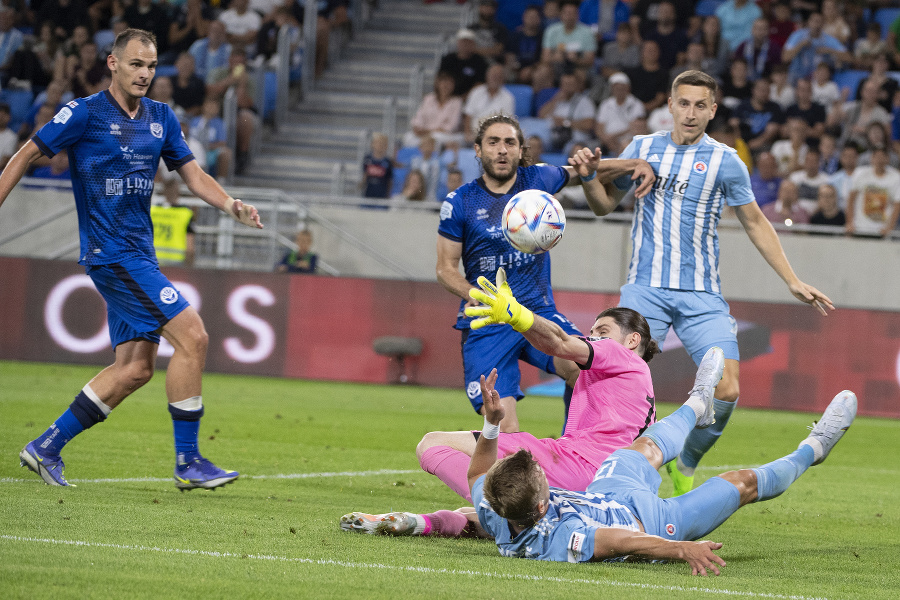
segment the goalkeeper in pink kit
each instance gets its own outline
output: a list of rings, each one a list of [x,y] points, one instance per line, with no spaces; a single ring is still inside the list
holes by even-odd
[[[482,290],[472,289],[469,295],[483,305],[466,309],[467,315],[479,318],[472,322],[472,329],[495,324],[508,324],[521,333],[537,349],[549,355],[573,361],[582,370],[575,385],[565,432],[559,439],[539,439],[526,432],[500,433],[498,441],[498,457],[509,455],[521,449],[528,449],[546,472],[550,486],[573,490],[586,490],[603,461],[614,451],[628,446],[656,420],[654,396],[648,362],[659,350],[651,338],[647,322],[638,312],[625,308],[611,308],[600,313],[590,331],[590,337],[571,336],[553,322],[534,314],[515,300],[502,268],[498,270],[496,286],[482,276],[478,281]],[[480,431],[428,432],[417,446],[417,454],[423,469],[437,476],[462,497],[471,502],[467,471]],[[356,512],[342,517],[343,529],[373,532],[386,519],[392,519],[391,533],[414,533],[415,524],[410,513],[372,515]],[[430,515],[417,515],[419,534],[424,526],[431,534],[460,535],[467,526],[466,512],[439,511]]]

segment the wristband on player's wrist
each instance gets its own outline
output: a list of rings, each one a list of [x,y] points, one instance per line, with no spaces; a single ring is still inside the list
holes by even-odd
[[[598,172],[594,171],[588,176],[580,176],[582,182],[587,182],[591,181],[596,178]]]
[[[481,434],[485,439],[497,439],[499,435],[499,424],[495,425],[488,422],[486,416],[484,422]]]

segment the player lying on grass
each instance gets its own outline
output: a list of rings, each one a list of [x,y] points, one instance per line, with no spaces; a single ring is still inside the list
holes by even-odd
[[[640,314],[630,309],[612,308],[600,313],[587,338],[568,334],[561,326],[532,312],[518,303],[506,281],[504,268],[497,271],[496,287],[484,277],[477,279],[484,291],[473,289],[469,293],[484,306],[467,308],[467,315],[478,317],[471,325],[473,331],[495,323],[508,323],[539,351],[571,363],[573,369],[581,369],[575,385],[565,431],[559,439],[538,439],[526,432],[504,433],[500,435],[498,447],[501,457],[527,447],[547,472],[552,485],[568,489],[585,489],[602,462],[610,453],[631,443],[655,420],[654,396],[648,362],[657,351],[656,343],[650,339],[648,324]],[[477,431],[428,432],[417,446],[417,455],[424,470],[437,476],[467,501],[471,499],[466,473],[476,446]]]
[[[503,408],[494,387],[495,373],[481,381],[486,423],[467,472],[480,526],[494,538],[502,555],[563,562],[619,560],[623,557],[686,561],[693,575],[719,574],[726,562],[715,553],[723,544],[710,541],[695,541],[712,532],[743,505],[779,496],[809,467],[821,463],[854,420],[857,403],[855,394],[847,390],[836,395],[810,433],[791,454],[755,469],[733,470],[711,478],[689,493],[664,500],[656,496],[661,480],[658,469],[680,451],[689,432],[696,427],[708,427],[714,419],[713,392],[724,371],[724,354],[717,346],[708,351],[700,365],[690,398],[681,408],[652,426],[629,447],[612,453],[603,463],[585,493],[551,488],[544,470],[526,449],[497,461],[497,439]],[[420,514],[393,513],[382,516],[375,526],[351,528],[371,533],[426,534],[428,525]]]

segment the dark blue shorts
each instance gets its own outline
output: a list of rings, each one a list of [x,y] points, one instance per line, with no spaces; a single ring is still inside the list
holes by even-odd
[[[556,373],[552,357],[536,349],[518,332],[507,324],[487,326],[477,330],[464,330],[462,349],[467,395],[477,413],[483,405],[480,389],[480,376],[489,374],[494,367],[498,370],[498,379],[495,387],[501,398],[506,397],[523,398],[524,394],[520,388],[521,374],[518,362],[520,360],[552,374]],[[583,335],[563,314],[554,311],[534,312],[555,323],[571,335]]]
[[[134,258],[111,264],[87,266],[86,272],[106,302],[110,337],[113,349],[124,342],[139,338],[159,344],[161,328],[190,305],[161,272],[156,261],[144,258]]]

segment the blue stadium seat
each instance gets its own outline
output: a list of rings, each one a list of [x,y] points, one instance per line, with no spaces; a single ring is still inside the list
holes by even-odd
[[[550,165],[561,166],[568,166],[568,156],[564,153],[543,153],[541,156],[541,162],[546,163]]]
[[[703,17],[715,15],[715,12],[720,5],[724,3],[724,0],[701,0],[697,4],[695,10],[695,15]]]
[[[518,120],[526,139],[533,135],[539,136],[547,147],[551,142],[551,129],[550,122],[546,119],[542,119],[534,117],[529,117]]]
[[[177,77],[177,70],[174,65],[158,65],[156,70],[155,77]]]
[[[11,118],[9,128],[17,130],[24,120],[30,111],[34,96],[30,90],[7,89],[0,92],[0,101],[9,105]]]
[[[893,22],[900,17],[900,8],[883,8],[876,11],[873,17],[873,20],[879,23],[882,28],[882,37],[883,39],[887,37],[888,31]]]
[[[277,75],[275,71],[266,71],[264,78],[263,111],[263,119],[267,118],[274,113],[277,102]]]
[[[391,194],[393,196],[402,193],[403,187],[406,179],[408,175],[409,169],[405,167],[395,167],[393,170],[393,178]]]
[[[481,166],[476,158],[474,149],[470,148],[462,148],[458,151],[457,158],[457,167],[462,173],[462,178],[464,182],[468,182],[478,178],[481,174]]]
[[[553,97],[557,92],[559,88],[547,88],[540,90],[535,94],[534,98],[532,114],[536,116],[541,107]]]
[[[532,105],[533,91],[531,86],[523,84],[508,84],[504,87],[511,92],[515,100],[515,108],[516,116],[521,117],[531,116],[532,112]]]
[[[832,79],[841,89],[849,89],[848,100],[856,100],[856,92],[860,82],[871,74],[866,70],[846,70],[835,73]]]
[[[412,159],[421,154],[418,148],[414,146],[402,147],[397,151],[396,162],[399,166],[409,167]]]

